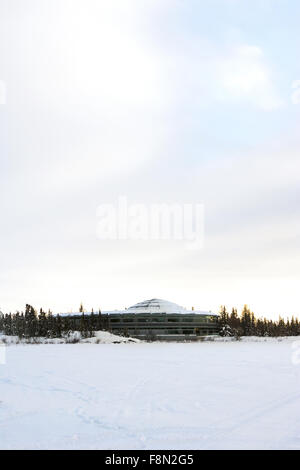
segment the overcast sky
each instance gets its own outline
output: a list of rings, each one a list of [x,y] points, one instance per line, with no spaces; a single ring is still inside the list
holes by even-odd
[[[300,238],[300,163],[299,146],[300,100],[293,85],[300,77],[300,2],[294,0],[0,0],[0,75],[2,99],[0,106],[0,207],[1,211],[0,306],[3,311],[22,309],[26,303],[56,311],[77,310],[81,301],[86,308],[122,309],[146,298],[159,297],[190,307],[217,311],[221,304],[240,307],[246,302],[257,314],[271,316],[300,314],[299,294]],[[96,210],[101,203],[116,203],[120,196],[126,196],[131,203],[203,203],[205,207],[205,242],[203,251],[188,251],[180,241],[100,241],[96,235]]]

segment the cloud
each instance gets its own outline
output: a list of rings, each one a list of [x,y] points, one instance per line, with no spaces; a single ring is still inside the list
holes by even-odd
[[[10,148],[10,157],[7,161],[5,181],[9,182],[11,176],[25,188],[29,181],[43,193],[61,194],[67,191],[78,191],[79,187],[85,189],[107,179],[131,173],[158,156],[164,140],[161,122],[165,107],[164,86],[161,78],[160,61],[139,24],[156,13],[157,3],[148,1],[141,3],[136,0],[101,2],[94,0],[53,1],[37,2],[29,0],[26,14],[19,14],[23,2],[15,1],[12,6],[2,9],[0,21],[0,42],[8,44],[0,54],[10,95],[6,118],[6,140],[13,143]],[[2,94],[0,80],[0,104]],[[12,138],[17,131],[18,139]]]
[[[183,107],[190,109],[213,109],[220,104],[231,106],[238,104],[245,105],[256,110],[270,111],[282,108],[285,104],[278,90],[276,83],[276,75],[265,54],[262,47],[239,42],[223,44],[209,37],[197,36],[182,37],[179,45],[168,44],[166,50],[163,46],[159,52],[161,63],[160,67],[166,83],[165,90],[166,103],[176,108]]]
[[[199,295],[204,309],[225,301],[227,296],[236,299],[236,290],[242,291],[241,265],[252,275],[255,267],[268,263],[264,270],[266,276],[289,268],[290,254],[280,244],[290,247],[292,243],[289,233],[298,235],[300,228],[293,223],[294,212],[285,215],[284,211],[297,205],[296,190],[299,186],[297,141],[293,155],[286,144],[279,156],[274,149],[261,148],[263,139],[270,138],[276,148],[275,133],[281,143],[291,139],[278,128],[287,124],[286,116],[275,116],[280,121],[276,130],[260,110],[278,109],[283,103],[276,88],[275,77],[262,47],[242,44],[240,37],[224,45],[216,31],[214,9],[209,6],[212,23],[208,23],[201,5],[192,30],[178,6],[184,3],[167,0],[112,0],[108,2],[71,0],[46,0],[42,2],[17,0],[1,2],[0,42],[7,45],[1,51],[2,76],[10,93],[6,106],[0,108],[0,178],[3,197],[0,203],[3,224],[0,279],[3,288],[1,304],[6,309],[20,307],[26,302],[56,308],[77,308],[81,300],[108,308],[133,304],[136,299],[156,295],[184,303]],[[175,244],[101,244],[96,238],[95,208],[102,202],[114,202],[121,192],[133,202],[204,202],[207,208],[207,249],[193,260]],[[241,289],[235,289],[230,280],[223,290],[228,271],[241,280]],[[276,263],[279,255],[288,259],[276,271],[270,261]],[[258,150],[255,155],[244,155],[249,146]],[[206,21],[210,32],[201,28],[200,17]],[[247,284],[240,299],[247,300]],[[267,242],[276,235],[276,246]],[[266,245],[271,255],[266,258],[264,252]],[[167,15],[157,12],[166,7]],[[278,229],[284,220],[284,231]],[[182,292],[182,300],[175,298]]]
[[[285,104],[280,97],[274,85],[271,75],[271,71],[267,64],[262,50],[260,47],[248,45],[240,45],[233,50],[228,56],[220,60],[217,67],[220,78],[220,84],[222,92],[222,98],[225,100],[243,101],[261,109],[270,111],[281,107]]]

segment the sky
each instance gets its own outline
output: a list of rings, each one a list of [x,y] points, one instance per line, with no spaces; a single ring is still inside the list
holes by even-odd
[[[5,312],[24,309],[26,303],[56,312],[77,311],[81,301],[86,309],[114,309],[127,307],[139,301],[155,297],[169,300],[189,308],[217,311],[221,305],[240,308],[246,303],[258,315],[271,317],[300,315],[298,296],[300,273],[300,160],[299,156],[300,92],[299,28],[300,4],[297,0],[0,0],[0,203],[1,225],[0,263],[0,309]],[[97,208],[103,204],[116,204],[120,197],[126,197],[129,204],[203,204],[205,211],[204,246],[198,250],[187,250],[183,242],[171,240],[101,240],[97,235]]]

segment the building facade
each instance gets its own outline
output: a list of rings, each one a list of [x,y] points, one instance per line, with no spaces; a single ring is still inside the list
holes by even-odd
[[[73,313],[61,314],[62,317],[70,317],[73,323],[73,327],[79,329],[84,328],[85,319],[89,316],[91,321],[89,328],[110,331],[111,333],[143,339],[152,340],[197,340],[204,336],[218,334],[220,329],[218,321],[218,315],[208,312],[188,310],[174,303],[160,299],[151,299],[136,304],[124,310],[104,311],[93,315],[93,321],[90,313]]]
[[[129,308],[122,311],[108,312],[103,312],[103,315],[107,315],[107,323],[110,331],[117,334],[122,334],[143,339],[183,340],[185,339],[196,340],[202,336],[219,334],[218,315],[208,312],[204,312],[192,310],[187,310],[174,303],[158,299],[151,299],[139,303]]]

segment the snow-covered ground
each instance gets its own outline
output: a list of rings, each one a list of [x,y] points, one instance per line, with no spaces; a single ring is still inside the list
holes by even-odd
[[[103,344],[134,343],[138,343],[141,341],[139,339],[119,336],[105,331],[96,331],[93,337],[82,339],[80,332],[71,332],[68,336],[61,338],[46,338],[42,337],[32,338],[28,338],[20,339],[16,336],[7,336],[0,333],[0,343],[4,344],[8,346],[12,345],[25,344],[62,344],[69,343],[67,344],[78,342],[84,343]]]
[[[213,342],[189,343],[85,344],[29,345],[12,345],[6,349],[6,365],[0,365],[0,449],[245,449],[300,449],[300,365],[297,358],[298,344],[286,339],[281,341]]]

